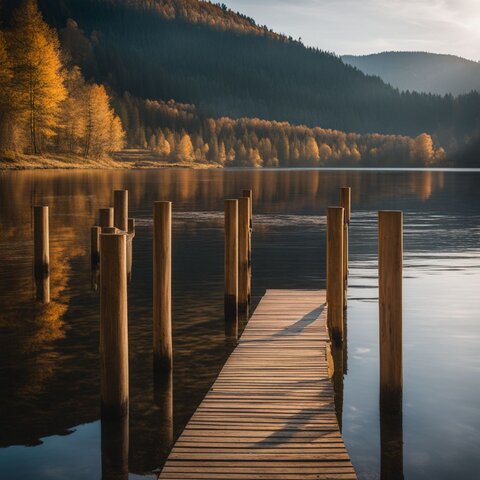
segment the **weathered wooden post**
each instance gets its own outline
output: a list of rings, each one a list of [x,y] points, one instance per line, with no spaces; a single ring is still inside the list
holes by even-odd
[[[129,218],[128,221],[128,233],[131,234],[135,235],[135,233],[136,223],[134,218]]]
[[[388,406],[391,400],[401,398],[403,386],[402,357],[402,280],[403,258],[403,213],[399,211],[380,211],[378,215],[379,292],[380,374],[380,399],[382,403]],[[398,401],[394,401],[392,405],[398,403]]]
[[[103,208],[99,209],[99,225],[102,229],[110,227],[114,227],[114,210],[111,206],[107,208]]]
[[[101,303],[100,338],[101,373],[101,392],[102,416],[117,418],[128,414],[129,394],[128,345],[127,279],[126,268],[126,236],[122,234],[101,234],[100,281]]]
[[[327,321],[333,342],[339,345],[343,340],[344,289],[343,280],[343,244],[344,222],[344,209],[341,207],[329,207],[327,214],[327,292],[328,308]]]
[[[102,233],[111,234],[115,234],[122,233],[115,227],[105,227],[103,228],[102,229]]]
[[[167,372],[172,369],[173,361],[171,303],[171,226],[172,202],[154,202],[154,216],[153,275],[153,339],[154,367],[156,371],[163,371]]]
[[[249,254],[250,226],[250,198],[246,197],[238,198],[238,294],[239,312],[245,313],[248,309],[249,301],[249,287],[250,283]]]
[[[343,256],[344,260],[343,264],[344,286],[344,305],[346,309],[348,297],[347,293],[348,289],[348,284],[349,262],[348,258],[349,254],[349,227],[351,212],[351,187],[342,187],[340,193],[340,206],[344,208],[344,227]]]
[[[224,303],[225,319],[228,323],[232,321],[237,322],[238,318],[238,201],[234,199],[229,199],[225,201],[225,233],[224,256]]]
[[[92,265],[97,265],[100,260],[100,241],[101,227],[97,226],[91,226],[91,261]]]
[[[120,230],[124,232],[128,231],[128,190],[114,190],[114,226]]]
[[[252,269],[252,242],[253,220],[253,190],[242,190],[242,196],[250,199],[249,225],[248,250],[248,302],[251,303],[251,291]]]
[[[253,191],[251,190],[243,190],[242,193],[242,197],[245,197],[250,199],[250,230],[254,229],[253,228]]]
[[[36,296],[37,300],[46,303],[50,303],[50,263],[49,240],[49,206],[34,206],[34,272],[36,288]]]

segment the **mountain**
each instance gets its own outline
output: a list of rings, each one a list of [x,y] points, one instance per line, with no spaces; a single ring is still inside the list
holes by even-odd
[[[166,101],[172,99],[182,104],[194,105],[201,117],[258,118],[339,130],[347,132],[397,134],[416,136],[424,132],[432,134],[435,142],[447,148],[467,140],[480,128],[480,97],[478,93],[453,98],[398,91],[377,77],[366,75],[330,53],[304,46],[301,42],[272,32],[266,27],[256,25],[254,20],[220,5],[194,0],[38,0],[45,21],[58,30],[64,48],[70,56],[73,64],[79,64],[86,79],[105,84],[116,98],[130,97],[143,100]],[[135,113],[121,111],[122,106],[117,102],[118,111],[126,128],[131,131],[140,122]],[[7,26],[10,10],[18,4],[18,0],[3,0],[3,17]],[[144,126],[153,130],[159,126],[147,114]]]
[[[357,68],[366,74],[378,76],[386,82],[399,89],[443,95],[447,94],[458,95],[468,93],[473,90],[480,91],[480,62],[476,62],[452,55],[436,54],[424,52],[385,52],[381,53],[362,56],[353,56],[349,55],[341,56],[344,62]]]

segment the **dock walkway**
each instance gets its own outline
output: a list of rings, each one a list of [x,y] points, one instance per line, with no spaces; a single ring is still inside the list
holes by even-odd
[[[335,413],[333,387],[329,377],[327,353],[328,337],[326,318],[325,291],[268,290],[256,309],[236,347],[210,390],[175,444],[160,475],[160,479],[286,479],[290,480],[329,479],[357,479],[340,433]]]

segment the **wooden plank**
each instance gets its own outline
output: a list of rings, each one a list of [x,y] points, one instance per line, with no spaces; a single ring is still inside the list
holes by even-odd
[[[329,337],[326,327],[325,291],[297,290],[267,290],[246,327],[237,347],[230,356],[220,374],[175,444],[160,475],[160,479],[261,479],[306,480],[310,479],[353,480],[357,478],[338,427],[334,404],[334,390],[328,374],[327,345]]]

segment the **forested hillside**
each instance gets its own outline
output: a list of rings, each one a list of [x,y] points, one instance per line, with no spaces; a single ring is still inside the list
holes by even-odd
[[[480,126],[480,95],[475,93],[458,97],[400,93],[375,77],[370,77],[345,64],[335,56],[303,45],[299,42],[273,33],[244,16],[237,15],[224,7],[194,0],[39,0],[40,7],[47,22],[56,28],[74,64],[79,64],[86,79],[106,84],[118,99],[126,92],[139,99],[170,100],[195,105],[200,116],[216,118],[227,116],[234,118],[253,117],[352,132],[398,134],[416,136],[424,132],[432,134],[435,142],[451,150],[466,141]],[[4,0],[6,23],[12,0]],[[145,127],[155,130],[160,126],[147,121]]]
[[[444,95],[449,94],[456,95],[468,93],[473,90],[480,91],[480,63],[472,61],[452,55],[445,55],[422,52],[382,52],[382,53],[360,56],[352,56],[346,55],[341,57],[345,62],[358,68],[366,74],[377,75],[386,82],[400,89]]]

